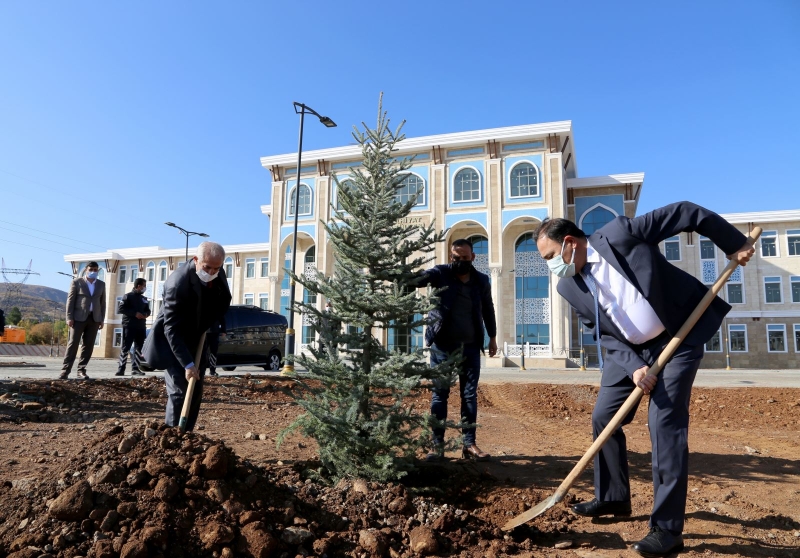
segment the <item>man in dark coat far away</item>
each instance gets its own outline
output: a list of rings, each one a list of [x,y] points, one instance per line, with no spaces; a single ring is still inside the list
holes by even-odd
[[[647,371],[709,290],[700,281],[668,262],[659,249],[659,242],[682,232],[696,232],[709,238],[730,258],[745,266],[754,252],[743,234],[715,213],[688,202],[678,202],[635,218],[619,216],[589,236],[567,219],[545,219],[534,234],[540,252],[553,274],[561,277],[556,290],[576,309],[578,316],[606,352],[601,360],[601,386],[592,416],[593,436],[598,436],[637,385],[650,396],[648,423],[651,438],[654,500],[647,535],[632,548],[645,557],[666,556],[681,550],[688,480],[688,430],[691,389],[707,342],[718,330],[730,306],[720,298],[715,298],[658,376],[646,376]],[[595,500],[574,505],[572,510],[583,516],[631,515],[631,502],[625,434],[620,426],[594,458]],[[635,407],[621,424],[630,424],[636,412]]]
[[[231,295],[222,266],[225,258],[224,248],[216,243],[203,241],[198,248],[195,256],[171,275],[166,281],[161,309],[143,348],[143,356],[149,367],[165,370],[165,381],[168,395],[165,423],[170,426],[178,426],[184,398],[189,380],[194,377],[197,381],[186,426],[186,430],[192,430],[196,422],[202,397],[204,373],[206,365],[205,357],[199,362],[194,362],[201,336],[217,321],[222,319],[230,306]]]

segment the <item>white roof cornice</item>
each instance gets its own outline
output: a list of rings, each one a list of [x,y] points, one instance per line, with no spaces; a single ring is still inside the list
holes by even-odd
[[[776,211],[770,211],[748,212],[720,214],[724,219],[731,223],[753,223],[758,225],[770,223],[793,221],[800,221],[800,210],[780,210]]]
[[[506,142],[551,134],[572,133],[571,120],[554,122],[453,133],[408,138],[397,144],[397,151],[398,155],[430,148],[434,146],[453,147],[472,145],[494,140]],[[360,159],[362,151],[360,146],[356,145],[303,152],[303,160],[314,161],[322,159],[329,161],[344,161]],[[272,166],[296,166],[297,160],[297,152],[288,154],[264,157],[260,159],[263,167],[268,168]]]
[[[166,249],[154,245],[154,247],[141,247],[110,250],[106,252],[75,254],[68,254],[64,256],[64,261],[71,262],[75,261],[108,260],[161,259],[167,257],[185,257],[186,248]],[[263,252],[270,252],[270,243],[251,243],[249,244],[223,245],[227,255],[236,252],[242,253]],[[190,247],[189,254],[193,255],[197,247]]]
[[[645,173],[628,173],[624,174],[618,174],[592,177],[567,179],[567,188],[584,188],[606,186],[613,185],[636,184],[642,184],[644,181]]]

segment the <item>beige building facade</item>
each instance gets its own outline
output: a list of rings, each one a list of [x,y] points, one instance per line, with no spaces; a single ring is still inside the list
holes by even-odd
[[[495,367],[517,361],[524,352],[527,367],[565,367],[579,365],[583,339],[589,366],[594,362],[591,335],[579,330],[575,314],[555,291],[555,281],[537,250],[531,234],[544,217],[568,217],[589,234],[618,215],[635,216],[644,181],[643,172],[579,178],[571,121],[548,123],[410,138],[398,144],[397,158],[414,157],[397,197],[402,200],[419,193],[419,200],[406,221],[413,226],[434,223],[438,230],[447,229],[447,241],[468,237],[475,244],[476,267],[490,276],[498,323],[498,344],[503,354],[486,364]],[[298,196],[297,270],[306,274],[333,273],[334,256],[322,224],[335,218],[332,207],[337,203],[337,184],[344,184],[361,162],[358,145],[304,152],[298,182],[295,153],[264,157],[260,161],[272,178],[272,200],[260,208],[270,226],[264,242],[225,246],[227,254],[225,265],[235,304],[251,304],[286,315],[291,287],[285,270],[290,264],[295,217],[294,200]],[[725,216],[743,231],[753,222],[774,233],[779,246],[776,254],[757,258],[741,275],[743,303],[736,303],[717,344],[710,343],[704,365],[724,368],[728,352],[734,367],[768,367],[797,365],[800,317],[800,268],[790,245],[791,231],[800,228],[800,212],[772,212]],[[107,326],[99,337],[99,354],[114,358],[121,343],[121,316],[116,314],[116,301],[132,289],[134,278],[145,277],[155,316],[159,308],[163,281],[184,261],[184,250],[144,247],[64,256],[78,274],[91,259],[100,263],[109,295]],[[698,276],[711,272],[710,260],[721,271],[723,254],[701,252],[701,239],[686,234],[666,242],[663,249],[680,252],[673,263]],[[423,331],[400,333],[377,331],[384,345],[407,348],[422,347]],[[298,315],[295,320],[301,350],[315,341],[312,328]],[[763,289],[774,277],[780,277],[781,302],[766,302]],[[447,243],[436,248],[436,263],[447,263]],[[324,305],[297,288],[296,299]],[[739,350],[742,335],[740,326],[744,326],[746,350]],[[774,300],[775,287],[769,283],[769,300]],[[783,346],[777,339],[781,330],[784,336]],[[730,342],[737,350],[725,352]]]

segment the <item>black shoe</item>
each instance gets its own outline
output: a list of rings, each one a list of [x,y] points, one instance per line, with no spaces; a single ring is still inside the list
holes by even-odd
[[[425,460],[427,462],[438,462],[444,460],[444,443],[434,443],[432,448],[430,452],[426,455]]]
[[[630,501],[609,501],[605,502],[594,499],[592,501],[576,504],[572,506],[572,510],[579,515],[590,517],[597,517],[606,515],[623,516],[631,516],[631,505]]]
[[[633,549],[641,555],[647,558],[657,558],[667,556],[685,549],[682,535],[674,535],[668,531],[656,526],[651,528],[647,536],[633,545]]]
[[[67,380],[70,373],[70,371],[62,371],[58,378],[60,380]]]
[[[143,372],[139,370],[133,370],[131,373],[132,376],[144,376],[147,375]]]
[[[218,375],[219,374],[215,371],[217,370],[209,370],[209,375],[212,376],[217,377]]]
[[[78,380],[89,381],[93,381],[93,378],[91,378],[87,375],[85,371],[81,371],[79,370],[77,374],[77,378]]]
[[[115,374],[115,376],[124,376],[124,371],[117,371]]]

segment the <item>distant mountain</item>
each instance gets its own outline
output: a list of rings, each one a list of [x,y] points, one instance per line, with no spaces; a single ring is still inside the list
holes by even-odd
[[[16,306],[20,308],[23,319],[34,319],[40,321],[51,321],[55,311],[56,319],[64,319],[66,302],[68,293],[64,291],[46,286],[23,284],[21,297],[9,304],[5,303],[6,291],[6,286],[0,282],[0,305],[7,316],[11,307]]]

